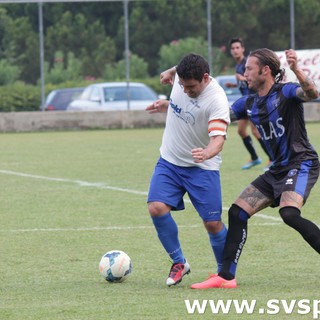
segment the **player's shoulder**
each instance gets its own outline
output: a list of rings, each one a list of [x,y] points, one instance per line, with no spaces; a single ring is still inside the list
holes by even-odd
[[[237,99],[234,103],[240,104],[244,104],[249,103],[249,102],[254,100],[254,98],[255,94],[247,94],[249,95],[244,95]]]
[[[278,91],[281,90],[287,90],[292,88],[296,88],[301,85],[300,84],[296,82],[278,82],[280,83],[275,83],[273,86],[272,91],[275,90],[275,91],[278,90]]]
[[[217,89],[218,87],[220,91],[220,87],[223,90],[222,86],[219,83],[215,78],[210,76],[210,81],[208,86],[212,88],[213,89]]]
[[[210,82],[206,88],[205,91],[207,95],[212,95],[213,93],[215,97],[220,96],[226,96],[225,90],[223,88],[215,78],[211,77],[210,78]]]
[[[296,95],[297,88],[300,87],[300,84],[296,82],[287,82],[285,83],[276,83],[273,88],[273,92],[274,91],[282,92],[283,95],[288,98],[289,97],[295,97]]]
[[[255,94],[248,94],[250,95],[245,95],[236,100],[231,106],[231,109],[235,112],[247,109],[252,107],[251,106],[253,105],[254,101]]]

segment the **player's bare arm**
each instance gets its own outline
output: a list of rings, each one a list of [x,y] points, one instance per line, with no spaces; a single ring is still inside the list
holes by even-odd
[[[219,119],[214,119],[208,122],[208,133],[214,133],[210,138],[209,143],[206,148],[196,148],[192,150],[192,155],[195,163],[200,163],[215,156],[220,152],[221,152],[225,141],[228,123],[223,120]]]
[[[301,86],[301,87],[297,89],[297,96],[303,100],[306,101],[310,101],[318,98],[319,97],[319,93],[313,80],[312,81],[309,77],[305,77],[307,78],[303,81],[299,82]]]
[[[205,148],[196,148],[191,151],[195,163],[200,163],[211,158],[215,156],[220,152],[222,151],[225,140],[225,136],[219,135],[217,136],[210,137],[210,141],[207,147]]]
[[[174,75],[175,77],[176,71],[176,66],[174,66],[160,73],[160,83],[163,84],[168,84],[173,85]]]
[[[151,105],[147,106],[146,111],[149,111],[150,114],[155,113],[162,113],[167,112],[168,106],[169,106],[169,102],[168,100],[160,99],[158,100],[157,100],[153,103]]]
[[[233,122],[238,120],[232,108],[230,106],[229,112],[230,110],[230,121]]]
[[[296,93],[298,97],[305,101],[310,101],[315,99],[319,97],[319,93],[315,84],[313,80],[308,77],[303,71],[302,69],[298,67],[297,60],[297,55],[295,51],[291,49],[285,51],[287,61],[290,67],[290,68],[295,74],[301,86],[302,87],[298,88]]]
[[[236,73],[236,79],[240,81],[246,81],[246,78],[242,75],[238,73]]]

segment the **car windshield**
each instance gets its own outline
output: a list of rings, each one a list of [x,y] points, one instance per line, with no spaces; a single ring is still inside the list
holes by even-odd
[[[127,87],[106,87],[104,89],[103,88],[105,100],[106,102],[111,101],[126,101],[127,99]],[[129,88],[129,96],[130,100],[154,100],[157,98],[155,93],[151,90],[149,88],[143,87],[136,87],[132,86],[130,87]]]
[[[80,95],[79,99],[82,100],[88,100],[90,96],[91,92],[93,88],[93,86],[90,86],[86,88],[85,89],[81,95]]]

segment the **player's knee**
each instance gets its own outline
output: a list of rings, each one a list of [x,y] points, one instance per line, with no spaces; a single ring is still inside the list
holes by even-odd
[[[232,220],[239,219],[245,221],[246,221],[250,218],[249,214],[237,205],[236,204],[232,204],[232,205],[229,209],[228,213],[229,221]]]
[[[211,234],[215,234],[219,232],[223,228],[223,224],[222,221],[204,221],[204,224],[207,231]]]
[[[238,135],[239,133],[240,137],[245,138],[249,135],[247,133],[246,130],[241,129],[243,128],[238,128]]]
[[[149,202],[148,204],[148,208],[150,215],[154,217],[156,216],[160,216],[170,211],[171,208],[165,204],[161,202]]]
[[[301,217],[300,215],[301,213],[299,209],[295,207],[286,206],[288,207],[284,207],[279,210],[280,215],[285,224],[286,224],[292,227],[296,225],[299,221]]]
[[[256,127],[252,126],[254,127],[251,127],[252,134],[253,134],[255,138],[259,140],[261,137],[260,133],[259,132]]]
[[[229,218],[234,217],[238,217],[240,209],[240,207],[236,206],[238,205],[232,204],[233,205],[229,208],[228,213]]]

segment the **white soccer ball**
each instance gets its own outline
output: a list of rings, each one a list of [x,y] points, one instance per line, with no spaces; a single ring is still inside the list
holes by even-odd
[[[129,256],[125,252],[118,250],[113,250],[104,254],[101,259],[99,264],[99,268],[100,274],[103,278],[109,282],[122,282],[131,274],[132,270],[132,262]]]

